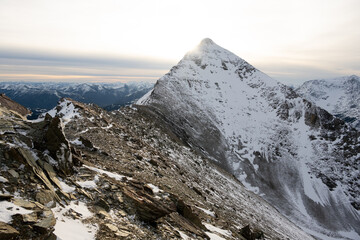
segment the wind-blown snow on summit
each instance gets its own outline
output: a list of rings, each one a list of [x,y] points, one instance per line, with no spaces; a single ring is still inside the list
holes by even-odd
[[[354,127],[360,130],[360,77],[353,75],[352,76],[338,77],[339,78],[316,80],[311,80],[306,82],[296,90],[299,94],[305,98],[310,100],[319,106],[349,123]]]
[[[275,206],[284,214],[311,234],[319,238],[360,239],[360,192],[359,181],[360,137],[359,132],[349,128],[344,122],[299,96],[288,87],[276,81],[232,53],[216,44],[211,39],[204,39],[199,46],[185,55],[183,59],[158,81],[153,89],[136,103],[159,115],[181,139],[235,175],[248,188],[261,196]]]

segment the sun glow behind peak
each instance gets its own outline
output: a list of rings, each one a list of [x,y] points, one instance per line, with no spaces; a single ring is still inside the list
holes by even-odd
[[[358,45],[360,38],[359,21],[360,1],[354,0],[341,1],[333,0],[315,0],[293,1],[283,0],[273,1],[263,0],[245,1],[225,0],[221,2],[215,1],[193,1],[187,0],[179,1],[143,0],[125,1],[109,0],[105,1],[95,0],[62,1],[26,0],[13,1],[5,0],[0,2],[0,49],[27,49],[60,54],[66,53],[70,55],[97,56],[111,60],[116,58],[141,59],[151,62],[166,61],[169,68],[180,59],[204,37],[210,37],[217,43],[259,68],[265,67],[264,72],[286,72],[291,74],[271,75],[276,78],[286,79],[282,76],[296,76],[288,79],[305,79],[317,76],[352,74],[359,74],[360,70],[358,65],[360,53]],[[160,75],[166,73],[167,68],[163,67]],[[310,72],[307,65],[314,66]],[[122,69],[117,70],[122,74]]]

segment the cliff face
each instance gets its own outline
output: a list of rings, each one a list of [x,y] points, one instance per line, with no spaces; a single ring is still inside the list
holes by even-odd
[[[222,48],[209,39],[204,39],[199,46],[185,55],[183,59],[166,74],[158,80],[153,90],[136,103],[163,120],[174,133],[194,149],[234,175],[250,190],[263,197],[293,221],[306,230],[320,238],[334,237],[345,238],[360,237],[359,219],[360,187],[358,175],[360,158],[358,154],[360,150],[359,133],[323,109],[304,99],[288,87],[272,79],[229,51]]]
[[[27,115],[31,114],[31,111],[19,104],[15,102],[8,97],[4,94],[0,94],[0,112],[1,110],[2,114],[6,114],[4,112],[8,111],[18,115],[19,116],[23,118],[26,118]]]

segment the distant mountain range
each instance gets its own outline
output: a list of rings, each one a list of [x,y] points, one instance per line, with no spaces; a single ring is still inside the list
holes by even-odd
[[[114,83],[60,83],[44,82],[38,83],[30,82],[26,83],[22,82],[0,82],[0,93],[4,93],[13,100],[30,109],[34,113],[30,117],[31,119],[35,118],[40,114],[49,110],[55,106],[60,99],[65,97],[86,103],[93,103],[108,110],[112,110],[117,109],[122,106],[130,104],[142,96],[150,90],[154,84],[146,82]]]
[[[307,81],[296,90],[300,95],[309,100],[313,102],[318,106],[323,108],[328,111],[332,114],[340,118],[349,123],[354,127],[360,130],[360,77],[353,75],[351,76],[347,76],[329,79],[313,80]]]

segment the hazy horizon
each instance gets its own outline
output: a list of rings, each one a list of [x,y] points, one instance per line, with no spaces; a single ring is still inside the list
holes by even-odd
[[[96,0],[88,1],[49,1],[41,0],[27,1],[23,0],[15,1],[5,0],[0,2],[0,81],[53,81],[108,82],[147,81],[154,82],[164,74],[204,38],[209,37],[219,45],[231,51],[273,78],[288,85],[298,85],[307,80],[348,75],[360,75],[360,39],[359,17],[360,1],[352,0],[339,1],[335,0],[296,1],[280,0],[275,2],[263,0],[247,1],[199,1],[100,1]]]

